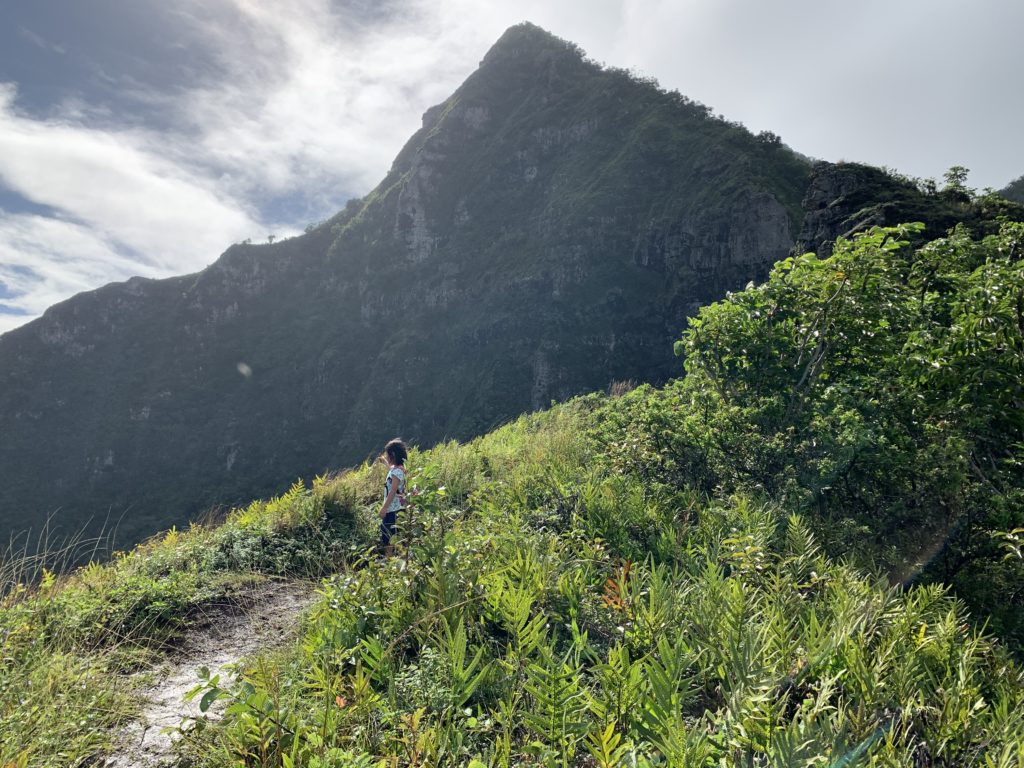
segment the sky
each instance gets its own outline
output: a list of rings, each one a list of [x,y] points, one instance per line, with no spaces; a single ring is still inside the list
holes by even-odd
[[[57,301],[131,276],[164,277],[196,271],[211,263],[233,242],[291,236],[372,190],[430,106],[444,101],[475,68],[492,43],[511,25],[528,20],[580,45],[592,59],[651,77],[757,132],[770,129],[796,150],[810,157],[880,164],[912,176],[939,179],[952,164],[971,168],[969,186],[1000,188],[1023,173],[1024,54],[1017,39],[1024,26],[1024,4],[1010,0],[778,0],[259,0],[0,0],[0,333],[30,321]]]

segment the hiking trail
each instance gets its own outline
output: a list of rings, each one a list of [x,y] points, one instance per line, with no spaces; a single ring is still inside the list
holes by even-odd
[[[200,683],[196,670],[204,666],[209,668],[211,676],[220,673],[225,681],[231,675],[223,668],[255,652],[278,647],[296,636],[296,620],[314,599],[314,584],[302,581],[273,581],[255,586],[246,591],[237,602],[207,605],[196,622],[187,632],[179,647],[161,665],[137,674],[155,675],[154,681],[139,692],[144,702],[138,717],[123,728],[112,753],[100,764],[105,768],[165,768],[174,764],[174,734],[163,732],[165,728],[175,728],[187,717],[201,717],[198,698],[189,703],[184,701],[184,695]],[[211,708],[208,716],[217,717]]]

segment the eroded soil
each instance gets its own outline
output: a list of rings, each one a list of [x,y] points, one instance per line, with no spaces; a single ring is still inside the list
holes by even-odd
[[[308,582],[276,581],[252,587],[241,598],[228,604],[207,606],[178,648],[159,668],[146,672],[156,680],[141,691],[145,703],[137,720],[126,726],[119,738],[120,746],[102,764],[107,768],[162,768],[173,765],[174,734],[165,730],[180,725],[184,718],[200,716],[198,701],[184,702],[184,695],[198,684],[197,669],[206,666],[213,675],[221,672],[225,681],[230,673],[223,669],[249,655],[276,647],[295,638],[300,614],[310,605],[314,596],[313,585]]]

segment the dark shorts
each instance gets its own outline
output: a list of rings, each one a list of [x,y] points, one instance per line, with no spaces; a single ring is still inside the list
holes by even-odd
[[[380,529],[381,534],[380,541],[382,546],[389,546],[392,536],[397,532],[397,518],[399,510],[387,513],[381,520]]]

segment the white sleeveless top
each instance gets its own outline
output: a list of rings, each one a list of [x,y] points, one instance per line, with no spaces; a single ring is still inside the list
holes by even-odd
[[[402,467],[395,466],[389,470],[385,483],[385,500],[390,492],[395,478],[397,478],[399,484],[398,489],[386,513],[391,513],[399,511],[402,507],[402,502],[401,498],[404,494],[406,489],[406,476]]]

